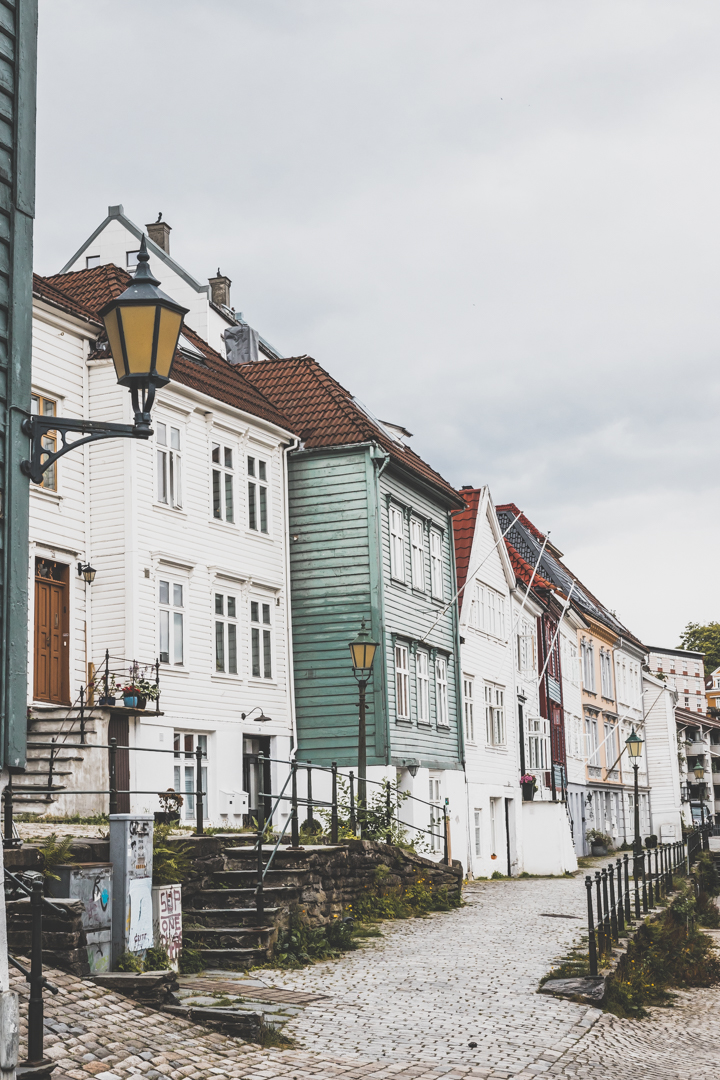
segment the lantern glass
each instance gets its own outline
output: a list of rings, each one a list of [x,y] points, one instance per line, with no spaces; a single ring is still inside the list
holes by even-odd
[[[116,377],[119,383],[128,373],[125,364],[125,356],[120,334],[119,321],[119,313],[117,308],[114,308],[104,316],[104,322],[107,335],[116,372]]]
[[[353,641],[349,643],[353,668],[355,672],[361,671],[365,671],[369,672],[372,667],[375,653],[377,649],[377,643],[373,641],[367,631],[363,622],[361,629],[357,636]]]
[[[168,379],[180,335],[183,318],[182,313],[163,307],[160,312],[160,317],[155,364],[158,375]]]
[[[631,735],[626,740],[626,746],[630,757],[635,759],[639,758],[642,752],[643,740],[640,739],[633,728]]]
[[[86,582],[91,583],[94,581],[96,574],[96,570],[88,564],[83,568],[83,577]]]
[[[705,771],[704,766],[699,762],[694,766],[693,771],[697,779],[700,780],[704,777]]]
[[[153,368],[154,329],[157,309],[154,305],[128,306],[120,304],[118,308],[125,348],[125,359],[129,375],[149,375]]]

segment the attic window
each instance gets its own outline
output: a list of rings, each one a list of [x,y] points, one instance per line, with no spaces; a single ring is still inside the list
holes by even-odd
[[[178,342],[178,347],[184,355],[199,362],[206,363],[206,358],[204,355],[185,335],[181,333]]]
[[[129,267],[136,267],[138,264],[138,260],[139,250],[135,250],[133,251],[128,251],[126,254],[126,265]]]
[[[96,267],[100,265],[100,255],[94,255],[86,257],[86,269],[90,269]]]

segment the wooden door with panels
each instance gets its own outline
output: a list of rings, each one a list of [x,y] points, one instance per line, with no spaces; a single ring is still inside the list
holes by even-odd
[[[35,561],[34,681],[34,700],[63,705],[70,705],[69,682],[69,566],[38,557]]]

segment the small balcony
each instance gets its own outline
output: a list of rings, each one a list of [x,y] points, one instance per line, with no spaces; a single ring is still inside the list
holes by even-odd
[[[686,753],[688,757],[693,756],[702,756],[707,753],[709,748],[707,741],[697,739],[685,744]]]

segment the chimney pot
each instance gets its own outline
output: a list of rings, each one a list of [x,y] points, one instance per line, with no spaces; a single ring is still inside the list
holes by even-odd
[[[162,220],[158,219],[157,221],[146,225],[147,234],[152,241],[164,251],[168,254],[170,253],[169,234],[170,236],[171,226]]]
[[[232,283],[230,279],[226,276],[221,274],[219,267],[218,272],[216,276],[208,279],[211,287],[211,299],[214,304],[221,307],[230,308],[230,287]]]

